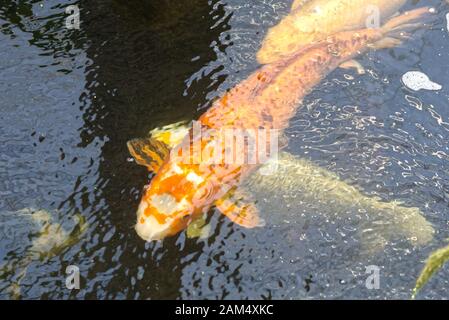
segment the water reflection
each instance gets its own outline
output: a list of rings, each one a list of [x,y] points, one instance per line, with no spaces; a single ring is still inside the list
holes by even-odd
[[[90,44],[86,54],[95,62],[87,70],[87,91],[80,99],[82,105],[84,125],[81,131],[81,147],[98,138],[105,140],[98,168],[99,177],[94,188],[81,182],[74,195],[67,204],[81,206],[80,210],[94,213],[97,226],[92,232],[89,251],[97,251],[99,260],[89,266],[89,277],[102,280],[79,295],[87,297],[101,297],[105,294],[110,297],[147,298],[175,298],[179,296],[182,256],[198,251],[196,243],[186,247],[183,241],[170,240],[161,245],[148,245],[137,239],[133,226],[137,204],[142,188],[148,181],[148,173],[126,160],[129,156],[126,147],[126,141],[134,137],[145,136],[153,127],[181,120],[189,120],[194,117],[198,104],[203,104],[205,97],[199,94],[195,97],[182,95],[186,79],[208,61],[215,59],[211,43],[216,40],[226,23],[221,28],[210,31],[214,23],[212,17],[223,15],[222,6],[206,5],[202,2],[196,1],[168,6],[167,1],[152,2],[143,12],[132,3],[114,3],[104,2],[90,6],[84,6],[85,32]],[[156,13],[163,10],[163,16]],[[109,18],[105,23],[104,14]],[[105,274],[101,278],[96,273]],[[106,234],[107,239],[101,239]]]
[[[0,132],[2,161],[6,164],[0,168],[0,211],[3,218],[25,208],[46,209],[58,222],[82,214],[88,226],[85,236],[60,254],[31,262],[21,283],[23,298],[251,298],[339,298],[344,297],[407,298],[430,248],[414,249],[406,239],[394,239],[380,255],[361,259],[355,228],[343,220],[328,219],[313,202],[292,205],[281,195],[269,191],[261,200],[276,222],[262,230],[243,230],[216,214],[209,217],[212,233],[208,240],[186,239],[185,233],[160,243],[145,244],[135,233],[133,226],[142,188],[150,180],[146,170],[127,160],[126,140],[144,136],[155,127],[195,118],[210,105],[210,101],[241,80],[256,68],[255,54],[267,29],[289,10],[289,1],[184,1],[30,1],[1,2],[0,9],[2,46],[5,58],[1,59],[1,79],[8,79],[3,95]],[[288,131],[290,138],[289,151],[338,174],[342,178],[385,200],[400,199],[410,206],[418,206],[440,232],[432,246],[438,247],[447,232],[447,205],[449,186],[447,130],[447,87],[439,92],[410,92],[400,84],[400,76],[411,69],[423,69],[438,83],[447,83],[448,75],[444,67],[448,50],[447,34],[443,20],[420,40],[421,34],[405,47],[368,54],[360,60],[369,72],[364,77],[337,70],[309,96]],[[384,269],[383,289],[375,292],[364,289],[365,267],[375,263]],[[82,276],[82,291],[70,292],[64,288],[64,269],[69,264],[79,265]],[[82,22],[80,31],[64,30],[64,7],[73,3],[80,4]],[[24,241],[21,248],[11,247],[1,238],[1,262],[19,261],[33,241]],[[8,297],[7,289],[18,275],[1,275],[0,297]],[[428,297],[446,297],[448,285],[426,287]],[[30,227],[17,223],[16,238],[30,238]],[[287,223],[284,218],[297,215],[301,218]],[[445,272],[440,272],[438,280],[445,285]]]

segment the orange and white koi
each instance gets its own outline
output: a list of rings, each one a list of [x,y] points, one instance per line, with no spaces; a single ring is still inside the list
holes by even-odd
[[[217,138],[216,132],[225,129],[257,130],[262,129],[283,131],[300,106],[304,96],[328,74],[344,62],[351,59],[370,48],[386,48],[398,45],[405,32],[423,25],[415,23],[429,12],[429,8],[420,8],[391,19],[382,28],[343,32],[330,36],[324,41],[303,49],[281,62],[263,67],[229,91],[197,120],[202,130],[198,136],[192,128],[184,139],[172,149],[159,136],[128,141],[128,148],[138,163],[146,166],[156,174],[144,194],[137,213],[136,231],[140,237],[148,241],[161,239],[176,234],[187,227],[189,223],[215,207],[232,221],[244,227],[251,228],[263,225],[254,201],[239,187],[244,178],[259,165],[226,162],[192,161],[192,146],[199,143],[201,151],[213,148],[214,154],[223,156],[227,152],[225,144]]]

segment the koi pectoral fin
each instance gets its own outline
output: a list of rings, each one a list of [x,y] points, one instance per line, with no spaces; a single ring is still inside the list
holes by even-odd
[[[248,196],[241,190],[235,189],[237,190],[232,190],[222,198],[216,201],[215,205],[222,213],[232,221],[237,224],[246,228],[250,228],[261,227],[265,225],[265,221],[260,218],[258,210],[254,202],[250,200]]]
[[[402,40],[391,37],[386,37],[374,43],[369,45],[370,48],[378,50],[379,49],[384,49],[393,48],[398,46],[402,44]]]
[[[355,69],[359,75],[362,75],[366,73],[366,71],[365,69],[358,61],[354,60],[349,60],[347,61],[342,63],[339,67],[343,69]]]
[[[187,228],[186,234],[189,239],[199,238],[200,239],[207,239],[209,236],[211,227],[209,223],[208,225],[205,216],[201,216],[195,220],[190,223]]]
[[[141,139],[134,139],[127,142],[127,146],[129,151],[131,155],[136,161],[140,165],[146,166],[150,171],[157,172],[165,160],[169,155],[170,151],[167,145],[162,142],[152,138],[143,138]]]

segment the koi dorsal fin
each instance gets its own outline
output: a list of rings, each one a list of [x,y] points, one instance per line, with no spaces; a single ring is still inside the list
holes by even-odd
[[[165,143],[169,148],[173,148],[177,145],[180,144],[185,137],[188,133],[191,126],[188,122],[183,121],[175,123],[159,128],[154,129],[150,133],[151,138]]]
[[[294,0],[293,5],[292,3],[291,11],[297,10],[298,9],[307,3],[310,0]]]
[[[265,221],[259,217],[259,212],[255,204],[243,190],[239,189],[231,189],[225,196],[218,200],[217,200],[215,204],[218,210],[232,221],[237,224],[247,228],[251,228],[260,227],[265,225]]]
[[[189,126],[185,121],[172,124],[160,128],[156,128],[150,132],[150,137],[130,140],[127,144],[130,154],[136,161],[140,165],[148,167],[150,171],[157,172],[162,164],[168,156],[170,152],[170,150],[180,143],[189,132]]]
[[[150,171],[157,172],[165,160],[169,155],[170,151],[169,147],[163,142],[152,138],[141,138],[139,139],[134,139],[127,142],[127,146],[129,151],[131,155],[136,161],[140,165],[148,167]]]

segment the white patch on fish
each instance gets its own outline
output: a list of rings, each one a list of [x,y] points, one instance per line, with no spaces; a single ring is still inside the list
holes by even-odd
[[[172,167],[173,172],[174,172],[179,175],[183,173],[183,170],[176,164],[175,163]]]
[[[153,207],[161,214],[167,215],[167,217],[164,223],[160,223],[153,215],[145,216],[145,210],[148,206],[147,202],[142,201],[139,207],[138,214],[138,222],[135,226],[135,230],[140,237],[146,241],[161,240],[166,236],[170,229],[174,220],[170,215],[178,211],[182,211],[186,212],[191,206],[189,202],[184,198],[179,202],[170,194],[165,194],[161,195],[155,195],[151,197],[150,202]],[[142,222],[139,221],[143,218]]]
[[[410,90],[418,91],[422,89],[427,90],[437,91],[442,89],[442,86],[439,84],[431,81],[427,75],[421,72],[417,71],[409,71],[402,76],[402,81],[406,87],[407,86]]]
[[[186,177],[187,180],[194,183],[196,185],[197,185],[201,184],[204,180],[204,178],[203,178],[195,173],[196,172],[190,172]]]
[[[161,195],[153,195],[150,199],[151,205],[160,213],[168,216],[171,215],[177,211],[178,207],[178,203],[174,197],[172,195],[168,194],[163,194]]]

